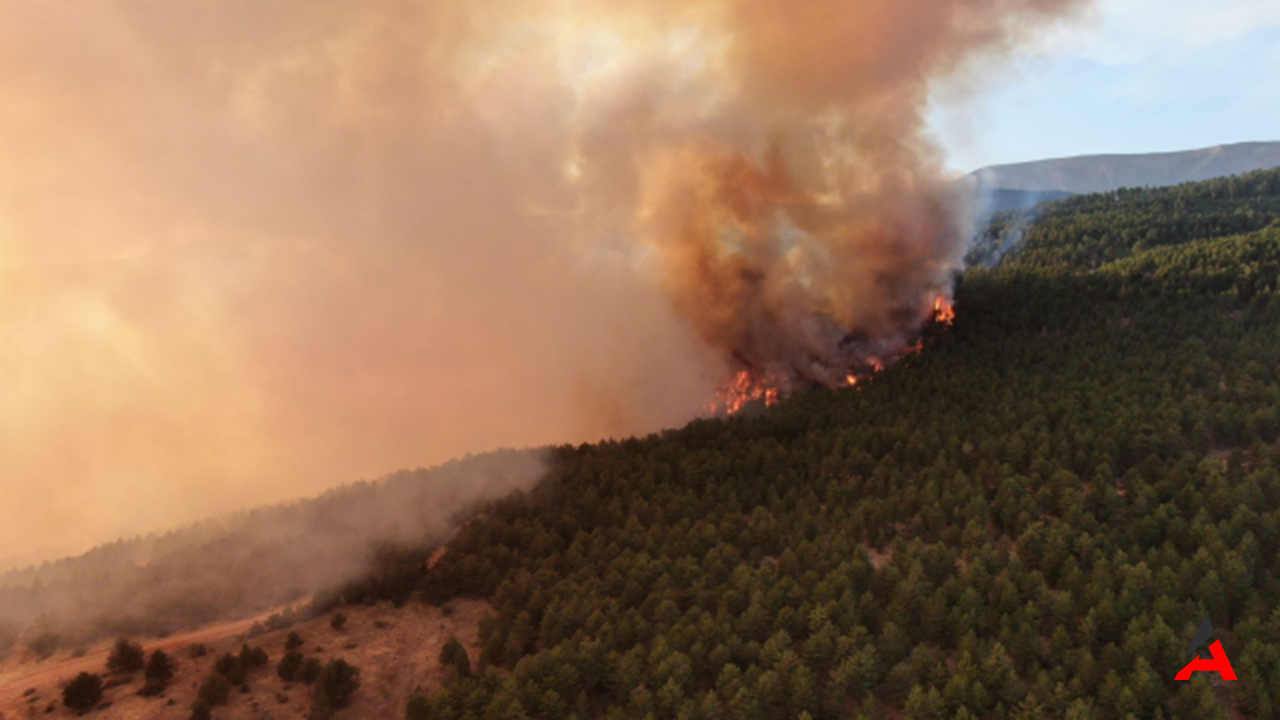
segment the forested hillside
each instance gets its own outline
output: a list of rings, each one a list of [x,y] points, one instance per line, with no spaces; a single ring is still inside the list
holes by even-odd
[[[971,270],[959,283],[955,325],[927,328],[925,349],[854,389],[799,395],[757,416],[704,421],[650,438],[558,449],[548,477],[534,491],[501,501],[464,527],[434,569],[390,564],[346,593],[351,601],[418,591],[431,603],[463,595],[491,598],[496,614],[482,623],[482,672],[458,675],[446,689],[410,703],[409,718],[1028,718],[1275,717],[1280,706],[1280,308],[1280,173],[1263,174],[1165,190],[1120,192],[1053,203],[1027,230],[1025,244],[995,269]],[[1203,613],[1211,614],[1240,679],[1231,684],[1173,680]]]
[[[996,213],[977,238],[968,258],[970,265],[994,266],[1010,252],[1019,254],[1021,264],[1050,269],[1094,269],[1100,265],[1154,247],[1257,230],[1268,226],[1280,217],[1280,175],[1273,171],[1224,178],[1159,190],[1131,188],[1101,194],[1077,196],[1029,208]]]

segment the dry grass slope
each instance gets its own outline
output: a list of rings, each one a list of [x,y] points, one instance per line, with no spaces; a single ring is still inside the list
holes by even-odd
[[[387,605],[341,609],[349,620],[341,632],[330,628],[330,616],[318,617],[288,629],[260,635],[249,642],[264,648],[272,658],[268,668],[251,673],[248,694],[233,692],[229,704],[214,711],[218,720],[303,720],[310,707],[310,688],[298,683],[287,684],[276,675],[275,666],[284,652],[285,637],[294,630],[306,640],[302,653],[325,660],[341,657],[360,668],[362,684],[350,707],[339,713],[339,718],[402,718],[408,698],[418,686],[430,689],[440,684],[445,677],[437,659],[448,637],[455,636],[467,647],[474,663],[479,654],[477,639],[478,622],[489,606],[479,601],[456,601],[444,609],[416,604],[397,609]],[[86,716],[102,720],[182,720],[188,717],[200,681],[209,673],[218,654],[238,651],[246,633],[258,617],[157,640],[141,640],[148,653],[160,648],[174,656],[179,666],[173,682],[165,693],[156,699],[137,696],[143,680],[140,673],[126,683],[107,689],[103,706]],[[0,720],[75,717],[61,702],[61,685],[81,671],[103,673],[110,641],[90,646],[81,658],[64,651],[42,662],[29,655],[12,657],[0,664]],[[197,642],[208,646],[206,656],[192,659],[186,650]]]

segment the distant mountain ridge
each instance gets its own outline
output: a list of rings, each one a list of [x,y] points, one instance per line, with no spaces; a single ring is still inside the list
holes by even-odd
[[[980,191],[1026,194],[1083,194],[1109,191],[1124,187],[1162,187],[1280,167],[1280,142],[1248,142],[1188,151],[1144,154],[1094,155],[990,166],[971,173],[967,178]]]

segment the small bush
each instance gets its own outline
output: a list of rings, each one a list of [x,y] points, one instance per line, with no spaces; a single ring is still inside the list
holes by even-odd
[[[360,688],[360,670],[343,659],[330,660],[324,667],[316,683],[313,706],[308,720],[328,720],[338,710],[347,706],[354,694]]]
[[[211,720],[212,716],[212,706],[205,701],[201,700],[197,700],[193,705],[190,720]]]
[[[292,682],[298,678],[300,669],[304,662],[304,657],[301,652],[295,649],[291,649],[285,653],[277,667],[277,673],[280,678],[287,682]]]
[[[247,644],[244,644],[240,652],[239,659],[246,670],[259,669],[266,666],[269,662],[269,656],[263,648],[259,647],[251,647]]]
[[[118,639],[108,657],[106,665],[108,671],[114,674],[130,674],[144,669],[146,662],[145,652],[140,644],[134,643],[124,638]]]
[[[315,658],[307,658],[300,666],[296,677],[299,681],[309,685],[315,683],[318,679],[321,673],[323,666],[319,659]]]
[[[339,612],[333,615],[330,622],[332,629],[336,631],[342,631],[347,624],[348,620],[347,616],[343,613]]]
[[[305,643],[304,639],[295,631],[291,631],[286,639],[285,646],[285,651],[292,651],[299,650]]]
[[[214,673],[223,676],[232,685],[241,685],[247,678],[248,670],[241,658],[230,653],[225,653],[216,659],[214,665]]]
[[[188,649],[188,653],[191,658],[196,659],[207,656],[208,652],[208,647],[201,643],[192,644]]]
[[[449,641],[445,644],[439,657],[441,665],[452,670],[458,677],[471,677],[471,666],[468,654],[465,648],[456,637],[450,637]]]
[[[146,681],[139,694],[148,697],[158,695],[166,689],[174,677],[175,671],[175,666],[168,654],[161,650],[155,650],[146,666],[144,676]]]
[[[233,684],[226,676],[217,672],[208,675],[198,688],[196,704],[198,705],[202,703],[210,708],[222,705],[228,701]]]
[[[63,689],[63,702],[65,706],[78,714],[82,714],[96,707],[102,702],[104,689],[101,677],[87,672],[81,672]]]
[[[431,716],[431,704],[429,699],[418,690],[410,698],[407,707],[406,716],[407,720],[428,720]]]

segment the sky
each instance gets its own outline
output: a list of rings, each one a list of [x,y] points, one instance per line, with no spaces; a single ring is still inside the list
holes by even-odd
[[[980,81],[978,95],[956,103],[937,99],[930,124],[947,149],[951,168],[962,173],[989,165],[1086,154],[1175,151],[1235,142],[1280,140],[1280,33],[1280,4],[1272,0],[1103,0],[1078,21],[1067,23]]]

